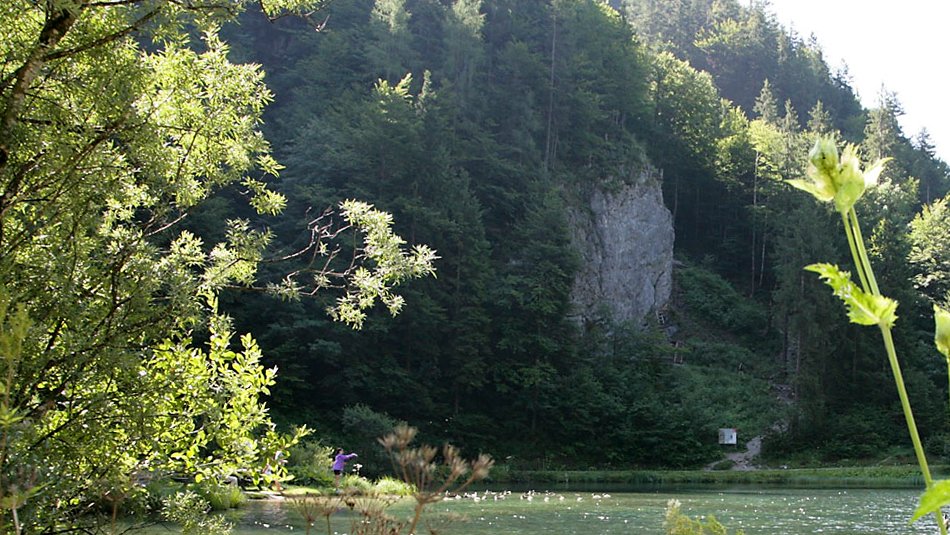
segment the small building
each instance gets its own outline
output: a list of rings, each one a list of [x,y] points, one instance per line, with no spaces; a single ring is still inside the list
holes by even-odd
[[[737,445],[737,428],[720,428],[718,431],[720,445]]]

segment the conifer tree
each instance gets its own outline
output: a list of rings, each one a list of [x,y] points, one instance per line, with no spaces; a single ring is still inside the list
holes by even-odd
[[[777,100],[773,94],[769,80],[765,79],[762,88],[755,102],[753,109],[755,116],[770,124],[778,124],[779,118]]]

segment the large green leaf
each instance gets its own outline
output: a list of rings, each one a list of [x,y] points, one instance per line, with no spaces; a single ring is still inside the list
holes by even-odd
[[[834,290],[834,294],[842,300],[847,308],[850,321],[862,325],[877,325],[891,327],[897,319],[896,312],[898,302],[883,296],[875,295],[864,292],[852,282],[850,273],[841,271],[837,266],[825,263],[817,263],[805,267],[806,270],[818,273],[821,278]]]

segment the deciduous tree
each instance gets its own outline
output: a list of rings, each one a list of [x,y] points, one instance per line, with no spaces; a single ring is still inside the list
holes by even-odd
[[[175,470],[198,479],[257,468],[254,463],[293,440],[274,436],[261,397],[273,383],[274,372],[260,365],[260,350],[250,337],[243,337],[241,351],[230,350],[232,331],[226,317],[217,311],[217,293],[227,286],[253,286],[272,233],[249,218],[221,221],[221,242],[211,244],[178,226],[199,203],[223,188],[233,188],[259,216],[281,211],[285,198],[269,190],[264,180],[280,171],[260,130],[262,109],[271,98],[257,66],[230,63],[227,46],[218,36],[218,25],[231,19],[251,2],[203,2],[56,0],[41,2],[14,0],[0,6],[0,207],[0,287],[6,312],[1,322],[16,333],[0,365],[5,378],[0,456],[0,503],[19,510],[18,527],[34,533],[72,524],[100,503],[122,501],[145,478]],[[361,289],[344,295],[333,310],[355,324],[365,306],[380,299],[399,304],[385,273],[409,275],[404,260],[430,271],[432,256],[406,254],[386,215],[356,202],[342,208],[349,224],[363,231],[366,245],[358,247],[366,268],[348,272]],[[259,3],[270,18],[289,12],[306,16],[320,1],[264,1]],[[323,236],[315,226],[312,252],[319,254]],[[300,287],[287,283],[282,291],[292,297]],[[11,515],[3,515],[0,529],[10,529]],[[320,277],[302,283],[309,288],[322,284]]]

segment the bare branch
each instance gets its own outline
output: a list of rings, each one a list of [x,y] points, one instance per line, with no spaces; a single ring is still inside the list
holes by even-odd
[[[317,32],[322,31],[325,27],[329,19],[329,15],[325,17],[322,22],[317,22],[313,19],[313,15],[318,12],[327,7],[333,0],[326,0],[319,5],[316,9],[306,13],[284,13],[274,16],[268,15],[264,0],[258,0],[259,8],[269,22],[273,23],[283,18],[291,16],[295,16],[302,19]]]

